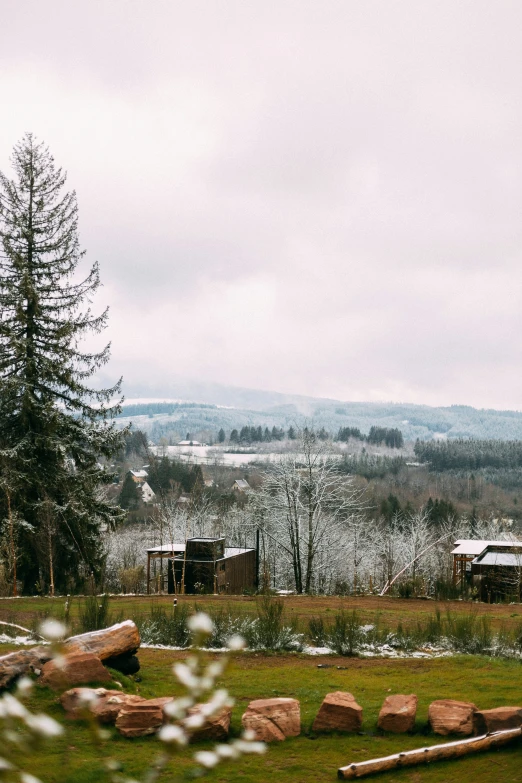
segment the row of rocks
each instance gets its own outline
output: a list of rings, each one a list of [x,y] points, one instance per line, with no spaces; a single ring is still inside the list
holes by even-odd
[[[77,718],[83,715],[87,705],[92,714],[102,723],[113,723],[124,737],[137,737],[155,733],[167,719],[164,709],[165,705],[172,701],[172,697],[149,699],[104,689],[73,688],[62,695],[61,702],[69,718]],[[447,699],[434,701],[429,706],[429,723],[434,733],[441,735],[467,735],[497,731],[522,726],[522,707],[503,707],[480,711],[474,704]],[[300,705],[298,700],[290,698],[257,699],[250,703],[242,717],[242,728],[252,730],[257,740],[268,742],[280,741],[299,735],[301,731]],[[338,691],[326,695],[312,726],[313,732],[360,732],[362,727],[363,711],[351,693]],[[418,701],[414,694],[406,695],[397,694],[386,698],[379,714],[378,726],[381,730],[396,733],[412,732],[414,728]],[[206,717],[192,735],[193,739],[207,739],[222,741],[228,737],[232,709],[226,707],[217,716]],[[199,713],[202,705],[197,705],[190,710],[191,715]],[[96,700],[91,699],[88,694],[95,694]]]
[[[125,737],[140,737],[155,733],[167,719],[164,709],[167,704],[173,701],[173,697],[163,697],[148,699],[139,696],[126,694],[116,690],[108,690],[104,688],[93,689],[80,687],[71,689],[62,694],[60,701],[69,719],[83,718],[87,709],[100,723],[114,724],[121,735]],[[217,714],[210,717],[205,716],[201,726],[193,730],[192,738],[199,740],[205,739],[223,742],[228,736],[231,716],[231,707],[225,707]],[[188,711],[190,716],[200,713],[201,705],[196,705]]]
[[[450,734],[465,735],[488,733],[522,726],[522,707],[502,707],[486,710],[480,710],[472,703],[445,699],[433,701],[429,706],[428,719],[431,728],[434,733],[445,736]],[[352,694],[344,692],[336,692],[327,695],[313,724],[313,731],[360,731],[362,724],[362,709],[356,702]],[[379,714],[378,726],[381,730],[393,733],[406,733],[414,730],[418,700],[415,694],[406,695],[399,694],[386,697]]]

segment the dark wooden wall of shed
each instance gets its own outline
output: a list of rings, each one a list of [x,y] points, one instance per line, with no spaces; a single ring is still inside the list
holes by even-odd
[[[250,550],[245,552],[218,562],[218,587],[219,591],[232,595],[237,595],[241,594],[246,590],[254,590],[256,582],[256,554],[255,550]],[[219,567],[220,564],[224,564],[224,576]]]

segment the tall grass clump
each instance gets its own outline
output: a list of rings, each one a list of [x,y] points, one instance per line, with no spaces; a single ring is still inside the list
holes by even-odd
[[[211,610],[206,607],[205,611],[212,621],[213,625],[213,631],[207,641],[208,647],[214,649],[221,649],[227,647],[228,640],[232,637],[238,635],[242,637],[246,640],[253,635],[253,628],[256,622],[255,618],[242,615],[234,615],[229,607],[225,609],[221,608]]]
[[[147,644],[163,645],[183,648],[189,645],[191,637],[191,633],[188,626],[188,621],[191,611],[187,604],[181,604],[169,610],[162,606],[157,606],[153,604],[149,615],[144,618],[137,617],[136,620],[142,641]]]
[[[490,618],[482,616],[480,618],[474,611],[468,614],[454,613],[447,611],[445,621],[445,635],[452,649],[459,652],[474,654],[485,654],[491,651],[494,639]]]
[[[301,650],[303,646],[303,636],[297,632],[297,625],[294,620],[289,626],[284,623],[284,601],[280,598],[275,598],[267,594],[257,600],[257,617],[244,634],[249,647],[253,649],[262,649],[274,651],[289,650]]]
[[[354,609],[351,613],[341,610],[335,615],[333,623],[328,632],[327,639],[328,646],[332,648],[337,654],[345,656],[351,656],[357,653],[366,637],[360,621],[359,613]]]
[[[113,619],[110,612],[110,601],[109,594],[105,593],[101,595],[90,595],[85,597],[81,602],[79,606],[79,623],[81,632],[87,632],[99,630],[107,627],[112,624]]]
[[[322,616],[310,618],[308,625],[309,637],[313,644],[319,647],[323,647],[327,644],[328,628]]]

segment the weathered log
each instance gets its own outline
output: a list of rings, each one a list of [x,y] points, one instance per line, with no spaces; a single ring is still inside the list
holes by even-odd
[[[353,779],[398,768],[417,765],[424,763],[451,759],[487,750],[504,745],[522,736],[522,727],[510,729],[463,740],[407,751],[389,756],[348,765],[338,770],[338,778],[343,779]]]
[[[74,652],[89,652],[94,654],[103,661],[109,658],[114,658],[126,654],[133,655],[139,647],[140,643],[139,632],[133,620],[127,620],[108,628],[78,635],[67,639],[64,643],[64,652],[68,654]]]
[[[6,688],[15,680],[21,676],[32,672],[41,670],[43,664],[51,659],[51,651],[49,647],[41,646],[28,649],[17,650],[0,657],[0,689]]]

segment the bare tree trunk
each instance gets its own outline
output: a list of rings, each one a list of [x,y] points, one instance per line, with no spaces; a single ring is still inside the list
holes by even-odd
[[[8,489],[6,489],[7,507],[8,511],[9,529],[9,540],[10,556],[13,573],[13,596],[17,597],[17,561],[15,540],[14,531],[14,523],[11,505],[10,493]]]

